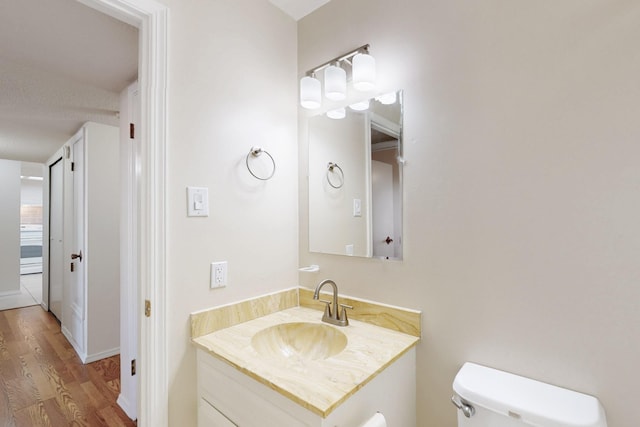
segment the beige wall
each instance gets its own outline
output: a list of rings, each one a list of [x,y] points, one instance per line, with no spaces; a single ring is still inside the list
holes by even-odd
[[[169,412],[171,426],[196,426],[196,380],[195,349],[190,345],[188,324],[190,312],[297,285],[298,252],[297,199],[297,100],[296,23],[265,0],[165,0],[170,9],[169,60],[168,177],[168,245],[167,262],[168,276]],[[245,156],[253,145],[260,145],[274,157],[278,169],[272,179],[265,182],[252,178],[245,166]],[[186,186],[209,187],[210,215],[204,218],[187,218],[186,213]],[[221,289],[209,290],[210,263],[214,261],[228,261],[228,287]]]
[[[299,23],[299,73],[368,41],[378,64],[381,89],[405,89],[405,257],[403,263],[312,254],[307,252],[305,177],[300,177],[300,263],[320,265],[322,275],[300,275],[301,282],[310,287],[325,276],[335,279],[343,293],[424,310],[423,340],[418,348],[418,418],[420,427],[454,427],[455,411],[449,402],[452,378],[463,362],[470,360],[599,396],[604,405],[611,427],[630,427],[638,424],[636,412],[628,409],[637,406],[637,363],[640,358],[640,167],[640,76],[640,2],[630,0],[500,1],[395,1],[335,0]],[[306,146],[300,145],[300,163],[306,162]]]
[[[34,180],[22,179],[21,182],[21,206],[25,205],[34,206],[42,206],[43,202],[43,180],[38,181]],[[42,223],[42,219],[38,222],[38,223]]]

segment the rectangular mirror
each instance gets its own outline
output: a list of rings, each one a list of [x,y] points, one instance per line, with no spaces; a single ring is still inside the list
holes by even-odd
[[[308,125],[309,161],[309,251],[314,252],[352,256],[402,259],[402,90],[359,103],[364,107],[368,104],[368,108],[359,111],[347,106],[344,110],[334,110],[339,119],[329,117],[325,114],[310,117]]]

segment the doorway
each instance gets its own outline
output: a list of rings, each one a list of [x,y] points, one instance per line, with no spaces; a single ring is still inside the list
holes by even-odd
[[[140,169],[136,175],[139,191],[139,203],[135,220],[139,231],[139,282],[138,295],[150,308],[148,316],[144,315],[139,303],[134,315],[139,319],[139,351],[138,372],[139,376],[138,417],[138,426],[164,427],[168,426],[168,406],[167,331],[165,323],[167,309],[165,260],[166,252],[166,203],[165,199],[166,153],[167,136],[166,132],[167,114],[166,89],[167,75],[167,44],[168,8],[154,0],[79,0],[84,4],[139,28],[139,76],[141,114],[140,121],[140,152],[139,161]]]
[[[168,11],[166,6],[154,0],[78,0],[83,4],[121,21],[139,28],[139,79],[141,91],[140,154],[138,161],[137,180],[140,190],[140,205],[137,210],[135,219],[140,229],[139,247],[140,259],[138,266],[140,281],[136,290],[141,300],[147,300],[151,306],[151,316],[145,318],[138,306],[133,314],[140,320],[140,337],[138,343],[140,350],[138,365],[140,399],[137,405],[139,409],[139,426],[166,426],[168,415],[167,346],[165,322],[166,304],[165,291],[165,166],[167,109],[166,102],[167,48]],[[69,108],[60,117],[75,113],[77,109]],[[71,95],[71,91],[64,92],[62,89],[56,92]],[[74,57],[71,62],[76,65],[80,62]],[[63,260],[69,256],[63,253]]]

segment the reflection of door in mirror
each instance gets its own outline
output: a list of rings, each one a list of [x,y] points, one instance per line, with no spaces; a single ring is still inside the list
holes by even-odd
[[[373,256],[389,258],[394,256],[393,237],[395,234],[393,230],[393,176],[392,165],[376,160],[372,160],[372,227],[373,249]]]
[[[372,232],[373,256],[385,258],[401,258],[401,192],[400,173],[398,160],[399,150],[399,129],[393,124],[373,115],[371,122],[371,156]]]

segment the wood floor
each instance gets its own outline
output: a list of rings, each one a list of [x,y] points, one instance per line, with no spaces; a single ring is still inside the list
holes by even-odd
[[[60,327],[54,317],[38,305],[24,308],[0,311],[0,427],[69,426],[136,426],[115,403],[120,389],[120,377],[119,355],[84,366],[69,343],[60,331]]]

